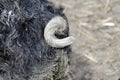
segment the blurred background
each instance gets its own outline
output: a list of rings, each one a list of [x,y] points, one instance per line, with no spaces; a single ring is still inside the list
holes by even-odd
[[[64,12],[66,15],[69,21],[70,29],[70,35],[74,36],[76,39],[73,45],[72,44],[72,49],[73,53],[71,54],[71,58],[70,73],[73,75],[70,75],[70,80],[120,80],[120,0],[49,0],[51,1],[58,6],[59,5],[63,6],[64,8]]]

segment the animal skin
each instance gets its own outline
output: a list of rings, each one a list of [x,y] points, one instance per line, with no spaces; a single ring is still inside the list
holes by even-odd
[[[70,46],[72,43],[72,37],[69,37],[69,27],[67,19],[64,13],[63,14],[63,10],[60,6],[59,8],[54,6],[54,4],[46,0],[0,0],[0,80],[65,80],[64,76],[66,72],[68,65],[68,61],[69,53],[71,53],[71,49]],[[49,27],[50,25],[53,26],[54,31],[49,32],[49,30],[45,28],[47,26]],[[64,26],[64,29],[60,29],[56,28],[57,25],[62,26],[60,27]],[[63,40],[60,45],[59,44],[59,40]],[[59,20],[63,20],[64,21],[59,21]],[[55,24],[54,26],[51,24]],[[53,33],[50,35],[48,34]],[[65,43],[69,42],[68,43],[68,44]],[[62,45],[65,44],[67,45]]]

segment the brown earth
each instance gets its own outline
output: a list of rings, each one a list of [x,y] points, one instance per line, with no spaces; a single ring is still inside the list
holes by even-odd
[[[70,70],[72,74],[70,77],[70,80],[120,80],[120,0],[49,0],[52,1],[57,5],[60,5],[64,7],[65,9],[64,11],[69,21],[70,27],[70,32],[76,39],[73,45],[72,46],[73,53],[71,56],[71,63]]]

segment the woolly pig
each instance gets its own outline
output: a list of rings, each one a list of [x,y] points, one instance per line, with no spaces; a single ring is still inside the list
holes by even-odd
[[[0,0],[0,80],[64,80],[64,75],[66,71],[68,64],[68,56],[71,50],[70,47],[74,39],[73,37],[69,36],[69,29],[67,19],[62,10],[64,9],[60,8],[57,8],[50,2],[46,0]]]

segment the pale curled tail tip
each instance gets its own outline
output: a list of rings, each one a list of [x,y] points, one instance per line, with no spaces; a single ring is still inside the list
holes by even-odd
[[[56,32],[58,32],[58,31],[62,33],[62,31],[64,31],[67,27],[67,22],[66,21],[63,17],[57,16],[53,18],[48,22],[48,23],[45,28],[44,33],[44,37],[46,41],[48,44],[49,45],[52,47],[58,48],[62,48],[70,45],[73,44],[74,40],[75,42],[75,38],[71,36],[65,37],[67,38],[60,39],[55,36]]]
[[[75,38],[72,36],[70,36],[70,40],[71,44],[69,45],[71,45],[75,42]]]

